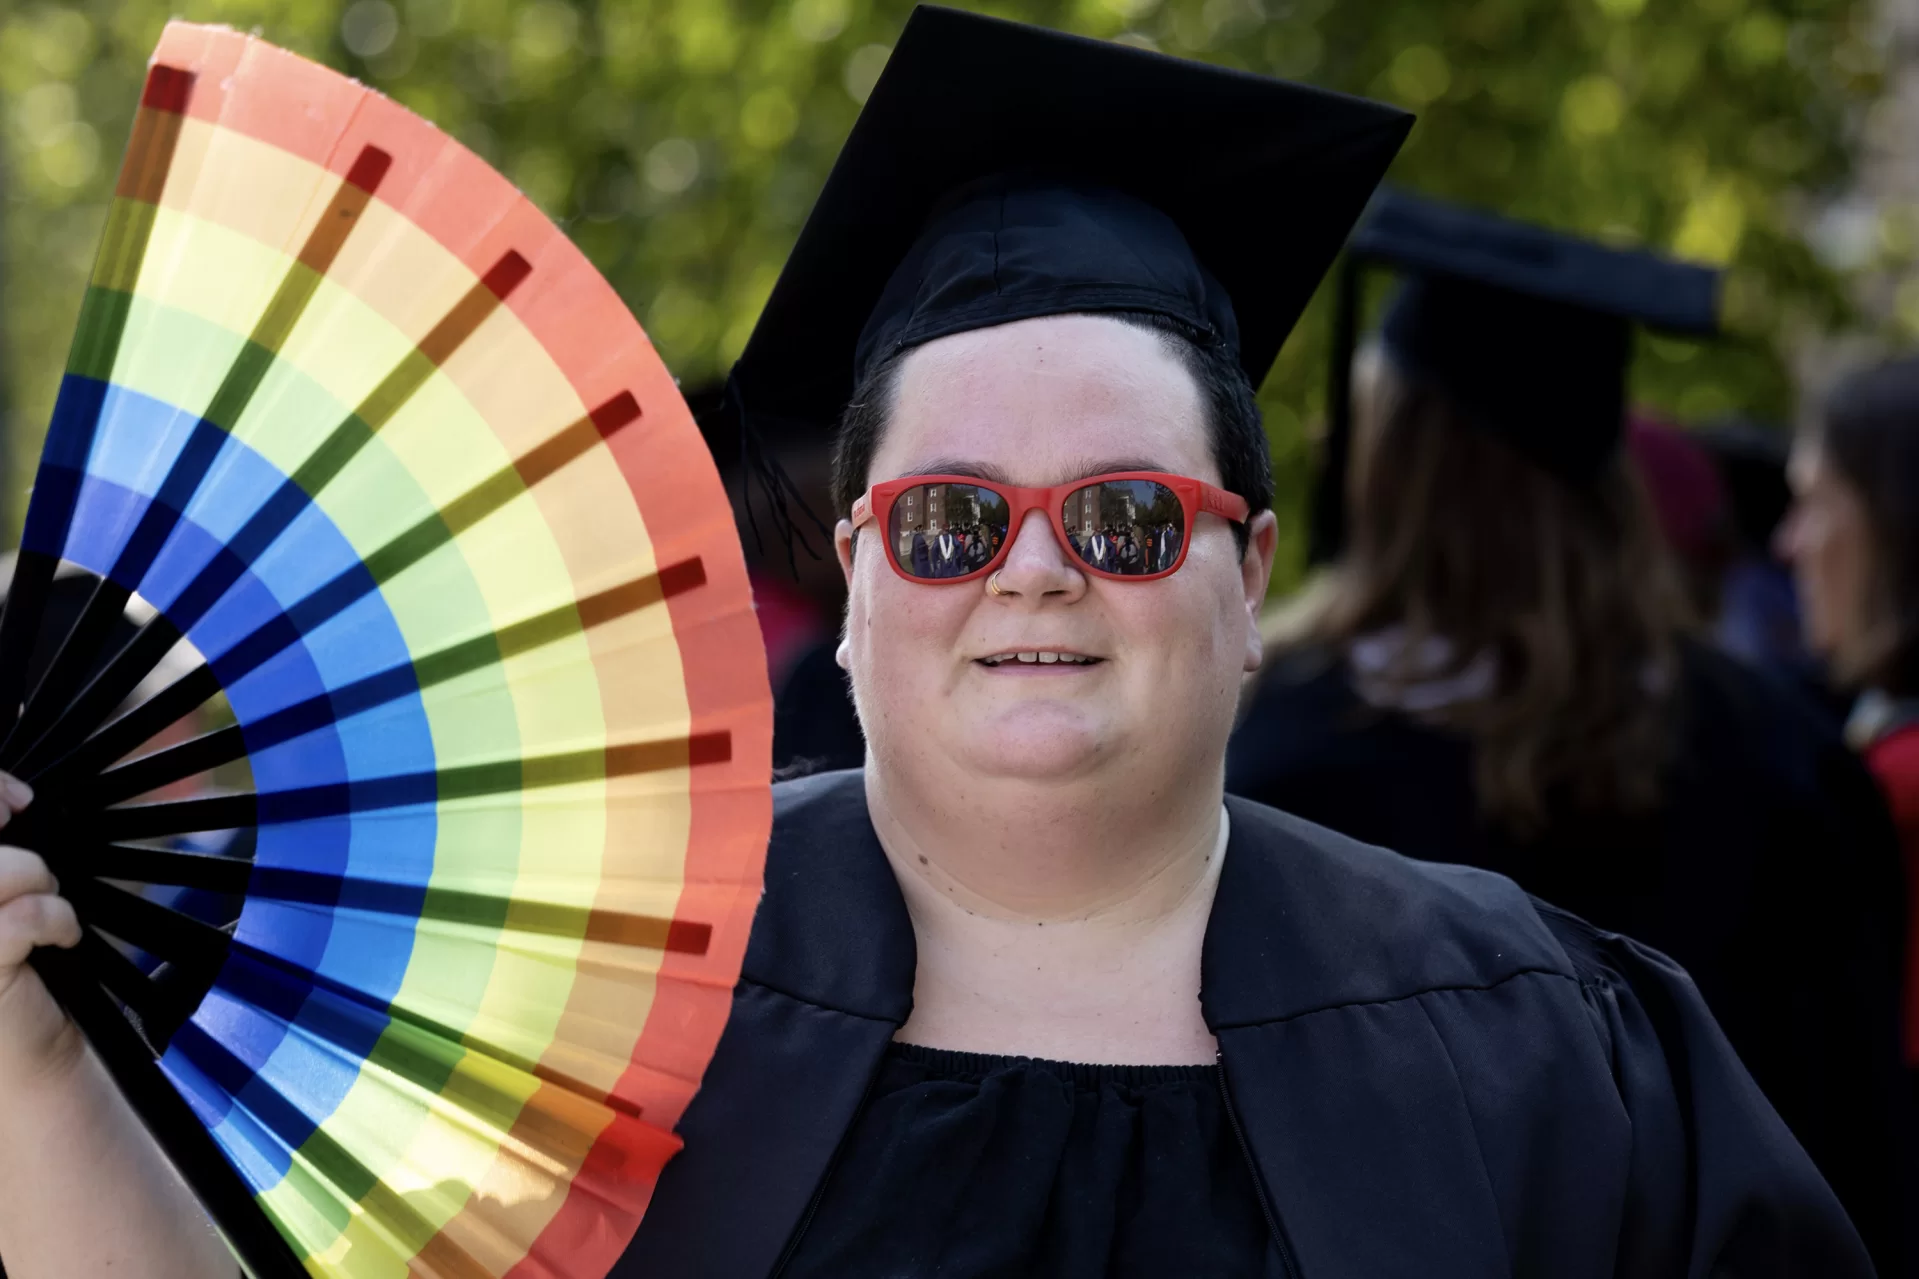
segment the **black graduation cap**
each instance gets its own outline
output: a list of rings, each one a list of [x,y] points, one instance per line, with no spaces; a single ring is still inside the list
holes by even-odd
[[[1393,108],[1316,89],[943,8],[915,9],[833,169],[730,380],[739,405],[755,422],[832,423],[872,361],[932,337],[1041,315],[1120,309],[1153,311],[1180,319],[1201,339],[1230,344],[1257,386],[1410,127],[1411,117]]]
[[[1634,324],[1698,337],[1716,333],[1719,272],[1642,252],[1622,250],[1502,217],[1391,191],[1380,194],[1353,235],[1342,279],[1327,452],[1315,516],[1316,559],[1339,543],[1350,408],[1349,379],[1357,311],[1356,266],[1374,262],[1407,276],[1382,325],[1383,343],[1397,364],[1445,389],[1475,423],[1498,434],[1523,455],[1574,484],[1588,483],[1619,448],[1625,420],[1626,375]]]

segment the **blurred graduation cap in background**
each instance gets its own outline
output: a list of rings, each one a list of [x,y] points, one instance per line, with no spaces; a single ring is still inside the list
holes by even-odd
[[[1379,331],[1393,365],[1446,391],[1473,423],[1499,436],[1523,456],[1575,486],[1590,482],[1619,451],[1625,428],[1627,377],[1635,326],[1702,338],[1718,331],[1718,271],[1606,245],[1498,216],[1391,191],[1381,193],[1355,231],[1339,278],[1325,451],[1313,508],[1312,549],[1316,563],[1334,557],[1343,541],[1345,476],[1351,445],[1351,366],[1357,343],[1360,271],[1371,264],[1394,270],[1404,278]]]

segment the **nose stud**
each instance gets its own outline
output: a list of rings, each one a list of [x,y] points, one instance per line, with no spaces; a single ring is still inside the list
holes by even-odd
[[[989,577],[987,581],[987,588],[990,594],[996,596],[1003,596],[1007,594],[1000,586],[998,582],[1000,571],[996,569]]]

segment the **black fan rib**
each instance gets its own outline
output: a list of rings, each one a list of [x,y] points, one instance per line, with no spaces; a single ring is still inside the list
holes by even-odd
[[[0,744],[0,760],[14,741],[32,742],[50,726],[57,707],[64,706],[79,690],[122,618],[132,592],[107,578],[96,582],[83,608],[38,681],[4,744]]]
[[[175,1086],[161,1071],[152,1048],[112,1000],[79,954],[44,948],[32,953],[31,961],[51,993],[77,1023],[130,1103],[198,1197],[255,1279],[305,1279],[306,1270],[269,1218],[260,1210],[251,1191]]]
[[[57,562],[56,558],[23,548],[15,558],[14,573],[0,621],[0,722],[10,737],[27,694],[27,674],[40,638],[41,628]]]

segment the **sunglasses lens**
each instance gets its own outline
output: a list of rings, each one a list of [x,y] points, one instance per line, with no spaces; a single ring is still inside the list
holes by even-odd
[[[1068,496],[1061,515],[1069,540],[1084,563],[1095,570],[1119,576],[1141,576],[1169,571],[1178,561],[1186,537],[1184,508],[1173,490],[1150,480],[1111,480],[1083,487]]]
[[[977,571],[991,561],[1007,538],[1010,512],[1006,498],[983,486],[955,483],[935,483],[911,486],[896,497],[891,512],[888,545],[902,571],[915,578],[927,580],[958,578]]]

